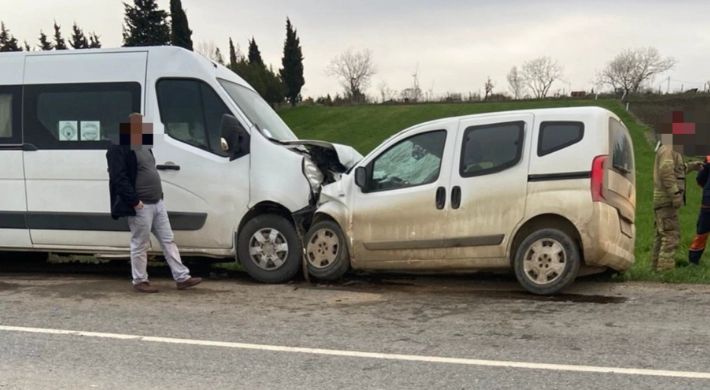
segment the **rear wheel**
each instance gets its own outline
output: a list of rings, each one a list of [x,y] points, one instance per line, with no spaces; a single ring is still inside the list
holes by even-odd
[[[328,281],[332,281],[338,279],[344,275],[350,267],[350,262],[348,249],[342,232],[338,224],[332,221],[327,220],[318,222],[311,227],[308,232],[305,239],[307,266],[309,274],[321,280]]]
[[[529,292],[539,295],[549,295],[554,294],[569,286],[575,279],[581,263],[581,256],[577,245],[569,235],[557,229],[543,229],[534,232],[524,239],[515,254],[514,266],[516,277],[521,285]]]
[[[246,223],[239,234],[238,243],[238,256],[241,264],[250,276],[261,282],[268,283],[283,283],[293,278],[299,270],[302,263],[303,248],[295,228],[289,221],[279,215],[271,214],[257,216]]]

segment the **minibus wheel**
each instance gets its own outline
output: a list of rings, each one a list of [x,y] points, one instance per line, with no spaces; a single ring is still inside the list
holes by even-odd
[[[305,240],[307,266],[309,274],[316,278],[326,281],[331,281],[339,279],[347,272],[350,267],[350,260],[347,245],[342,231],[337,223],[329,220],[325,220],[316,223],[311,227],[306,235]]]
[[[554,294],[570,285],[575,279],[581,263],[581,255],[578,247],[571,237],[558,229],[547,228],[536,231],[526,237],[516,251],[514,266],[516,277],[520,283],[528,292],[539,295],[549,295]]]
[[[258,215],[246,223],[240,232],[237,244],[240,263],[251,277],[263,283],[283,283],[292,279],[300,269],[302,262],[302,255],[303,251],[301,242],[294,226],[286,218],[273,214]]]

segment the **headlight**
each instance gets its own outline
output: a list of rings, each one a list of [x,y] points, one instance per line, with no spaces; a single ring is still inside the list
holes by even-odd
[[[317,190],[324,180],[324,177],[322,173],[315,163],[308,157],[304,157],[303,162],[303,172],[310,184],[313,190]]]

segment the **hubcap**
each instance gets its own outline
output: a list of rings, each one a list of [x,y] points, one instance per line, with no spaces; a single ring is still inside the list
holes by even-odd
[[[555,240],[551,239],[542,239],[535,242],[527,251],[524,258],[524,268],[525,276],[531,281],[537,284],[543,285],[552,283],[561,277],[567,265],[566,254],[561,244]]]
[[[250,240],[249,249],[250,256],[253,262],[260,268],[266,270],[274,270],[280,268],[286,260],[289,252],[288,244],[285,238],[277,229],[265,228],[256,232]]]
[[[316,232],[308,243],[306,248],[308,261],[313,267],[321,269],[330,266],[337,258],[340,246],[338,238],[332,230],[328,229],[321,229]]]

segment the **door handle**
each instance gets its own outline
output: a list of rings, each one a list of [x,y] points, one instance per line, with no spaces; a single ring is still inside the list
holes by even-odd
[[[457,210],[460,206],[461,200],[461,189],[459,186],[455,186],[452,190],[451,196],[452,208]]]
[[[156,168],[159,170],[180,170],[180,166],[172,163],[167,163],[169,164],[163,164],[159,165],[158,164]]]
[[[436,208],[440,210],[444,208],[445,204],[446,196],[446,191],[444,187],[440,187],[437,189],[436,196]]]

